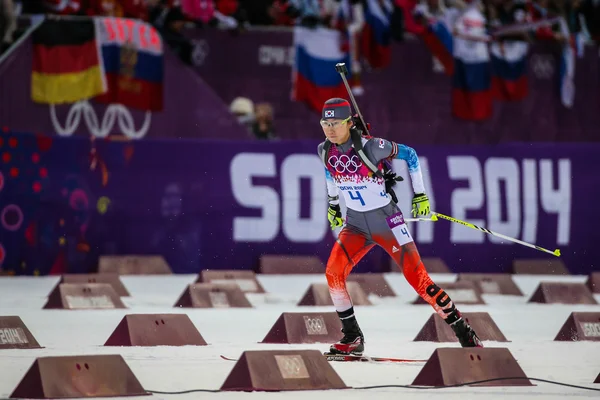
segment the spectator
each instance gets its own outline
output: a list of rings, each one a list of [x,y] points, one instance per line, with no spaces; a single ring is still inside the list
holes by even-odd
[[[238,123],[246,127],[250,130],[254,121],[254,106],[253,102],[249,99],[245,97],[236,97],[230,105],[230,112],[236,116]]]
[[[295,19],[295,24],[313,28],[322,23],[322,14],[321,5],[319,0],[287,0],[285,1],[281,1],[282,6],[286,6],[284,10],[286,15]]]
[[[243,12],[239,7],[236,0],[181,0],[181,8],[186,17],[193,21],[199,26],[208,26],[212,27],[221,26],[227,29],[236,29],[240,28],[241,23],[245,22],[245,16]]]
[[[487,17],[490,22],[490,25],[499,26],[507,26],[519,24],[525,24],[527,21],[527,13],[524,4],[515,0],[497,0],[494,2],[490,2],[487,7],[488,15]],[[524,32],[520,33],[514,33],[500,36],[497,40],[504,41],[528,41],[528,37],[527,33]]]
[[[8,49],[14,40],[14,33],[16,29],[16,18],[15,5],[13,0],[0,0],[0,54],[4,53],[4,51]]]
[[[160,33],[163,39],[174,53],[187,65],[193,65],[192,61],[193,45],[182,33],[185,24],[188,20],[184,15],[182,11],[179,7],[169,7],[163,2],[158,4],[153,8],[149,12],[150,21]]]
[[[537,21],[558,16],[561,14],[559,9],[557,3],[551,0],[533,0],[529,3],[527,3],[529,14],[532,21]],[[540,26],[535,32],[535,38],[538,40],[552,40],[561,39],[560,27],[557,23],[553,26]]]
[[[273,109],[271,105],[267,103],[261,103],[256,105],[255,110],[255,120],[252,126],[252,132],[257,139],[264,140],[276,139],[275,132],[273,121]]]

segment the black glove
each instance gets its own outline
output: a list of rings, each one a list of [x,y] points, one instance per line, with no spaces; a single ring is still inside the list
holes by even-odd
[[[397,204],[398,200],[393,189],[397,182],[400,182],[404,180],[401,176],[399,176],[390,169],[386,169],[384,173],[384,180],[386,191],[391,196],[393,201]]]
[[[366,135],[368,131],[369,129],[370,131],[370,124],[366,122],[366,129],[362,122],[360,116],[359,118],[358,114],[354,114],[352,118],[353,123],[353,127],[350,129],[356,129],[362,135]]]

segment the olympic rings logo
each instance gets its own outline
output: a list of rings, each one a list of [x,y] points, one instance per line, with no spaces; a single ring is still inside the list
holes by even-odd
[[[274,355],[275,359],[281,375],[285,379],[304,379],[310,377],[302,356],[298,355]]]
[[[328,164],[337,171],[335,172],[342,173],[346,172],[350,173],[354,173],[363,165],[359,158],[355,155],[349,157],[348,155],[334,156],[329,157]]]
[[[308,316],[303,316],[308,336],[309,335],[327,335],[327,330],[325,322],[323,316],[312,318]]]
[[[88,129],[91,135],[97,138],[104,138],[108,136],[113,129],[116,123],[120,132],[126,137],[130,139],[140,139],[146,136],[150,128],[152,113],[146,110],[144,121],[138,131],[135,126],[133,116],[128,108],[120,104],[110,104],[106,110],[100,121],[93,106],[86,100],[82,100],[72,105],[68,112],[64,127],[59,121],[54,104],[50,106],[50,115],[53,127],[57,134],[61,136],[71,136],[79,128],[82,118]]]

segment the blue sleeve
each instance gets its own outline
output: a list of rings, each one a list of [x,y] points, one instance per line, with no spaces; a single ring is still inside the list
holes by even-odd
[[[396,158],[406,161],[408,168],[409,172],[412,173],[416,172],[420,169],[419,160],[416,151],[412,148],[408,146],[402,144],[398,144],[398,152]]]
[[[418,157],[416,151],[412,148],[408,146],[401,144],[394,144],[397,149],[396,157],[395,158],[403,160],[407,163],[408,170],[411,177],[412,184],[414,193],[425,193],[425,188],[422,174]],[[392,151],[396,151],[395,147]]]

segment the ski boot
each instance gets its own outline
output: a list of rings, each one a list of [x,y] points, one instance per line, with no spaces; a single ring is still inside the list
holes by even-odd
[[[330,348],[329,354],[339,354],[348,355],[348,354],[361,356],[364,351],[364,336],[355,318],[353,316],[347,320],[342,320],[344,337],[339,341],[331,345]]]
[[[481,341],[475,332],[467,322],[461,317],[455,322],[450,325],[458,339],[462,347],[484,347]]]

